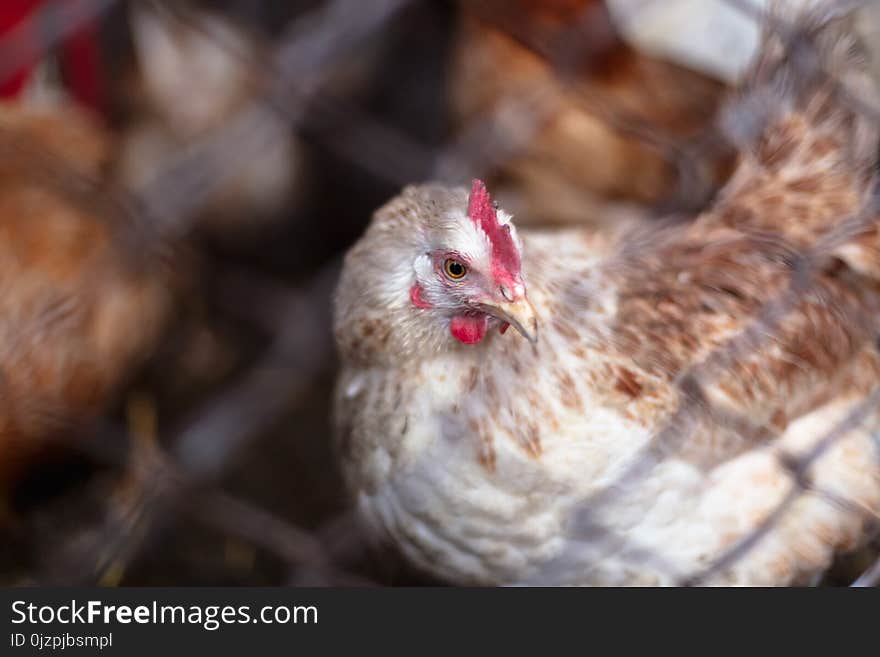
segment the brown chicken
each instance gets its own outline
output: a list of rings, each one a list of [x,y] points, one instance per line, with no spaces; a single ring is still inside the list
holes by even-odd
[[[454,50],[451,90],[455,112],[464,131],[491,116],[505,117],[504,105],[520,109],[527,119],[510,124],[511,152],[500,158],[489,180],[508,209],[528,222],[539,220],[544,223],[606,223],[616,215],[608,212],[607,201],[634,201],[644,205],[670,201],[698,205],[715,189],[726,171],[730,152],[716,144],[702,143],[695,152],[685,154],[679,149],[687,138],[700,136],[710,127],[724,87],[720,83],[698,73],[643,55],[621,41],[616,32],[603,2],[596,0],[517,0],[513,2],[483,1],[462,3],[462,20]]]
[[[880,303],[876,168],[878,140],[877,95],[855,37],[821,5],[778,36],[771,30],[746,88],[728,105],[726,128],[741,154],[739,167],[711,207],[690,221],[650,235],[516,229],[509,214],[494,204],[481,181],[468,189],[428,185],[408,188],[378,211],[366,232],[348,254],[337,291],[335,328],[342,364],[336,399],[336,421],[344,470],[366,524],[422,569],[451,582],[471,584],[727,584],[780,585],[806,581],[826,569],[835,551],[851,549],[876,529],[880,500],[877,321]]]
[[[89,116],[69,105],[48,110],[4,103],[0,108],[0,337],[0,485],[7,487],[34,456],[56,439],[63,440],[107,405],[113,394],[155,341],[169,305],[168,282],[156,254],[136,231],[137,224],[104,187],[103,180],[113,145],[109,137]]]

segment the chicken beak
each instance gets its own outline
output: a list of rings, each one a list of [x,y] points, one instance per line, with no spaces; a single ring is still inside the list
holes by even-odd
[[[484,306],[484,311],[494,317],[513,326],[520,334],[532,343],[537,343],[538,335],[537,318],[534,308],[527,299],[524,297],[516,301],[493,302]]]

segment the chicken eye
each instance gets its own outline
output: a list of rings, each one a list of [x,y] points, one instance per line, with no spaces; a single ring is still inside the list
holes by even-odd
[[[444,263],[444,272],[450,279],[457,280],[462,278],[467,274],[467,268],[460,262],[453,259],[447,259]]]

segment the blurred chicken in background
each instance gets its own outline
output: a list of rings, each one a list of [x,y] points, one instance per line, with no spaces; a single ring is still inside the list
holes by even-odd
[[[505,104],[525,103],[531,117],[537,109],[539,119],[520,150],[493,170],[500,200],[523,221],[607,224],[619,215],[608,201],[628,201],[649,205],[675,201],[698,206],[723,178],[728,150],[700,148],[701,159],[681,151],[681,144],[709,129],[724,85],[700,73],[644,55],[620,40],[605,3],[597,0],[517,0],[513,2],[482,1],[461,3],[462,17],[452,71],[451,94],[458,120],[466,125],[503,110]],[[512,130],[522,134],[523,126],[517,124]],[[697,181],[699,189],[685,188]]]
[[[175,154],[223,130],[238,111],[262,91],[268,81],[255,75],[265,55],[255,37],[217,13],[184,4],[138,3],[131,7],[130,22],[137,63],[136,99],[136,115],[123,140],[119,175],[125,186],[141,189],[158,175]],[[291,133],[286,120],[280,114],[268,113],[259,128],[270,147],[236,168],[199,209],[198,223],[200,227],[234,234],[256,229],[275,218],[295,201],[302,184],[304,165],[298,143]]]
[[[70,439],[109,404],[157,340],[170,303],[168,269],[144,238],[140,223],[130,215],[125,202],[108,187],[108,173],[117,145],[96,112],[103,104],[99,47],[94,23],[84,14],[77,16],[78,2],[53,7],[82,26],[60,37],[57,49],[39,27],[48,17],[43,2],[9,1],[0,9],[0,31],[14,45],[2,87],[3,102],[0,106],[0,354],[0,498],[4,497],[37,456]],[[54,62],[63,75],[51,77]]]
[[[157,339],[170,301],[163,265],[144,253],[145,245],[135,234],[135,224],[111,203],[104,188],[104,171],[113,141],[85,112],[71,106],[48,109],[6,104],[0,107],[0,239],[0,371],[4,388],[0,403],[0,490],[13,484],[25,466],[55,439],[66,440],[107,405]]]

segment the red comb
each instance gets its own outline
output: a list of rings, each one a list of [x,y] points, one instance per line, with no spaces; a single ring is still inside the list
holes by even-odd
[[[471,219],[487,236],[492,247],[493,268],[496,278],[500,278],[502,283],[512,283],[519,277],[521,264],[519,251],[512,237],[509,226],[500,224],[497,217],[497,213],[484,182],[474,178],[468,204],[468,215]]]

